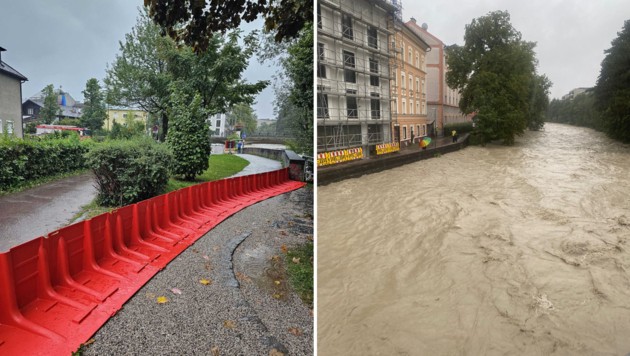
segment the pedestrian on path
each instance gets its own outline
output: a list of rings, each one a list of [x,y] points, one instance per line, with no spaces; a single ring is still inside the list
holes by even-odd
[[[453,143],[457,142],[457,134],[456,130],[452,130],[452,141]]]

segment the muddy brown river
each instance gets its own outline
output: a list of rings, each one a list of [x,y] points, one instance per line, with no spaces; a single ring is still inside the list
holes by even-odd
[[[496,145],[474,147],[379,173],[318,188],[318,354],[326,355],[628,355],[630,348],[630,146],[618,143],[593,130],[548,123],[542,132],[527,132],[512,148]]]

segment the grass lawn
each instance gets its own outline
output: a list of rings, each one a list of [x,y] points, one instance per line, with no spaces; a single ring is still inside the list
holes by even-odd
[[[194,182],[185,181],[174,178],[170,178],[166,188],[165,193],[204,182],[219,180],[233,175],[243,170],[250,162],[235,155],[223,154],[218,155],[211,155],[209,161],[209,168],[201,175],[196,178]]]
[[[289,276],[289,280],[293,288],[301,298],[305,304],[312,306],[313,304],[314,293],[313,264],[313,243],[310,242],[287,252],[286,259],[287,272]]]

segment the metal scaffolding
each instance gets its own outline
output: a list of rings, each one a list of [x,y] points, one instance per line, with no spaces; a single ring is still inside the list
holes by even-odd
[[[391,127],[395,117],[392,112],[390,83],[393,76],[390,43],[394,36],[394,18],[396,8],[392,1],[374,0],[353,1],[349,0],[323,0],[318,3],[318,77],[317,94],[318,152],[323,152],[355,147],[364,147],[364,152],[369,152],[369,146],[392,141]]]

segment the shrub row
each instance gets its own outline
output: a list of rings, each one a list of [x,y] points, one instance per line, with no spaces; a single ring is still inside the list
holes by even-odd
[[[173,160],[172,155],[166,146],[147,138],[132,140],[109,141],[105,144],[96,146],[86,155],[88,167],[94,172],[98,191],[98,201],[99,205],[120,206],[131,204],[160,194],[165,188],[169,178],[169,170]]]
[[[86,163],[84,155],[89,149],[89,143],[79,141],[78,136],[74,135],[66,138],[57,137],[42,139],[18,139],[6,136],[0,137],[0,191],[4,191],[28,181],[86,168]]]

